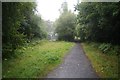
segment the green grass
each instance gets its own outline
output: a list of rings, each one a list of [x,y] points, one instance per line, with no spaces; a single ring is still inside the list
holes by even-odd
[[[90,44],[86,43],[82,43],[82,45],[86,54],[90,60],[93,66],[100,77],[105,78],[118,78],[118,57],[114,55],[110,55],[104,54],[96,48],[91,45],[94,45],[96,43],[90,43],[92,44],[88,43]]]
[[[56,41],[58,42],[41,41],[36,41],[38,42],[33,42],[26,47],[23,47],[23,48],[16,51],[17,57],[12,59],[7,59],[3,60],[3,77],[6,78],[36,78],[45,77],[48,73],[49,72],[52,70],[61,63],[62,59],[67,53],[70,48],[74,45],[74,43],[61,41],[61,42]]]

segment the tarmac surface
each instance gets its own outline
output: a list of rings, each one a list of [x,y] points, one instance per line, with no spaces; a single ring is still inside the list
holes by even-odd
[[[99,78],[92,66],[90,61],[88,59],[83,50],[81,45],[79,44],[81,43],[76,43],[74,47],[73,45],[73,47],[65,57],[62,64],[61,64],[55,69],[47,75],[47,78]]]

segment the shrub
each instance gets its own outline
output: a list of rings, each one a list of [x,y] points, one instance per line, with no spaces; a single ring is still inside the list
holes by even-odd
[[[111,44],[107,43],[106,45],[106,43],[102,43],[101,46],[100,44],[98,48],[104,53],[107,53],[110,49],[112,47]]]

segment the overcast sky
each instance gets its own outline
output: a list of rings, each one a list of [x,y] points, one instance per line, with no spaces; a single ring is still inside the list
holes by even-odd
[[[62,2],[66,1],[68,4],[68,9],[71,9],[69,10],[74,11],[74,5],[76,5],[78,0],[37,0],[37,8],[38,14],[40,14],[43,19],[48,20],[55,21],[55,19],[59,17],[59,10],[61,7]]]

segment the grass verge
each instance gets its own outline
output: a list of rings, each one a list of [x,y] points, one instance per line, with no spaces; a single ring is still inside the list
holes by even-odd
[[[2,64],[3,70],[3,78],[35,78],[39,77],[38,78],[46,76],[48,72],[52,70],[58,65],[61,63],[62,59],[70,48],[74,45],[73,43],[69,42],[63,42],[65,41],[57,42],[41,41],[36,41],[38,42],[33,42],[27,46],[22,48],[22,49],[17,50],[16,52],[17,56],[16,58],[8,59],[3,60],[3,66]]]
[[[118,78],[118,57],[114,55],[110,55],[104,54],[96,48],[91,45],[97,44],[95,43],[82,43],[82,45],[86,54],[90,60],[94,68],[98,74],[101,78]]]

